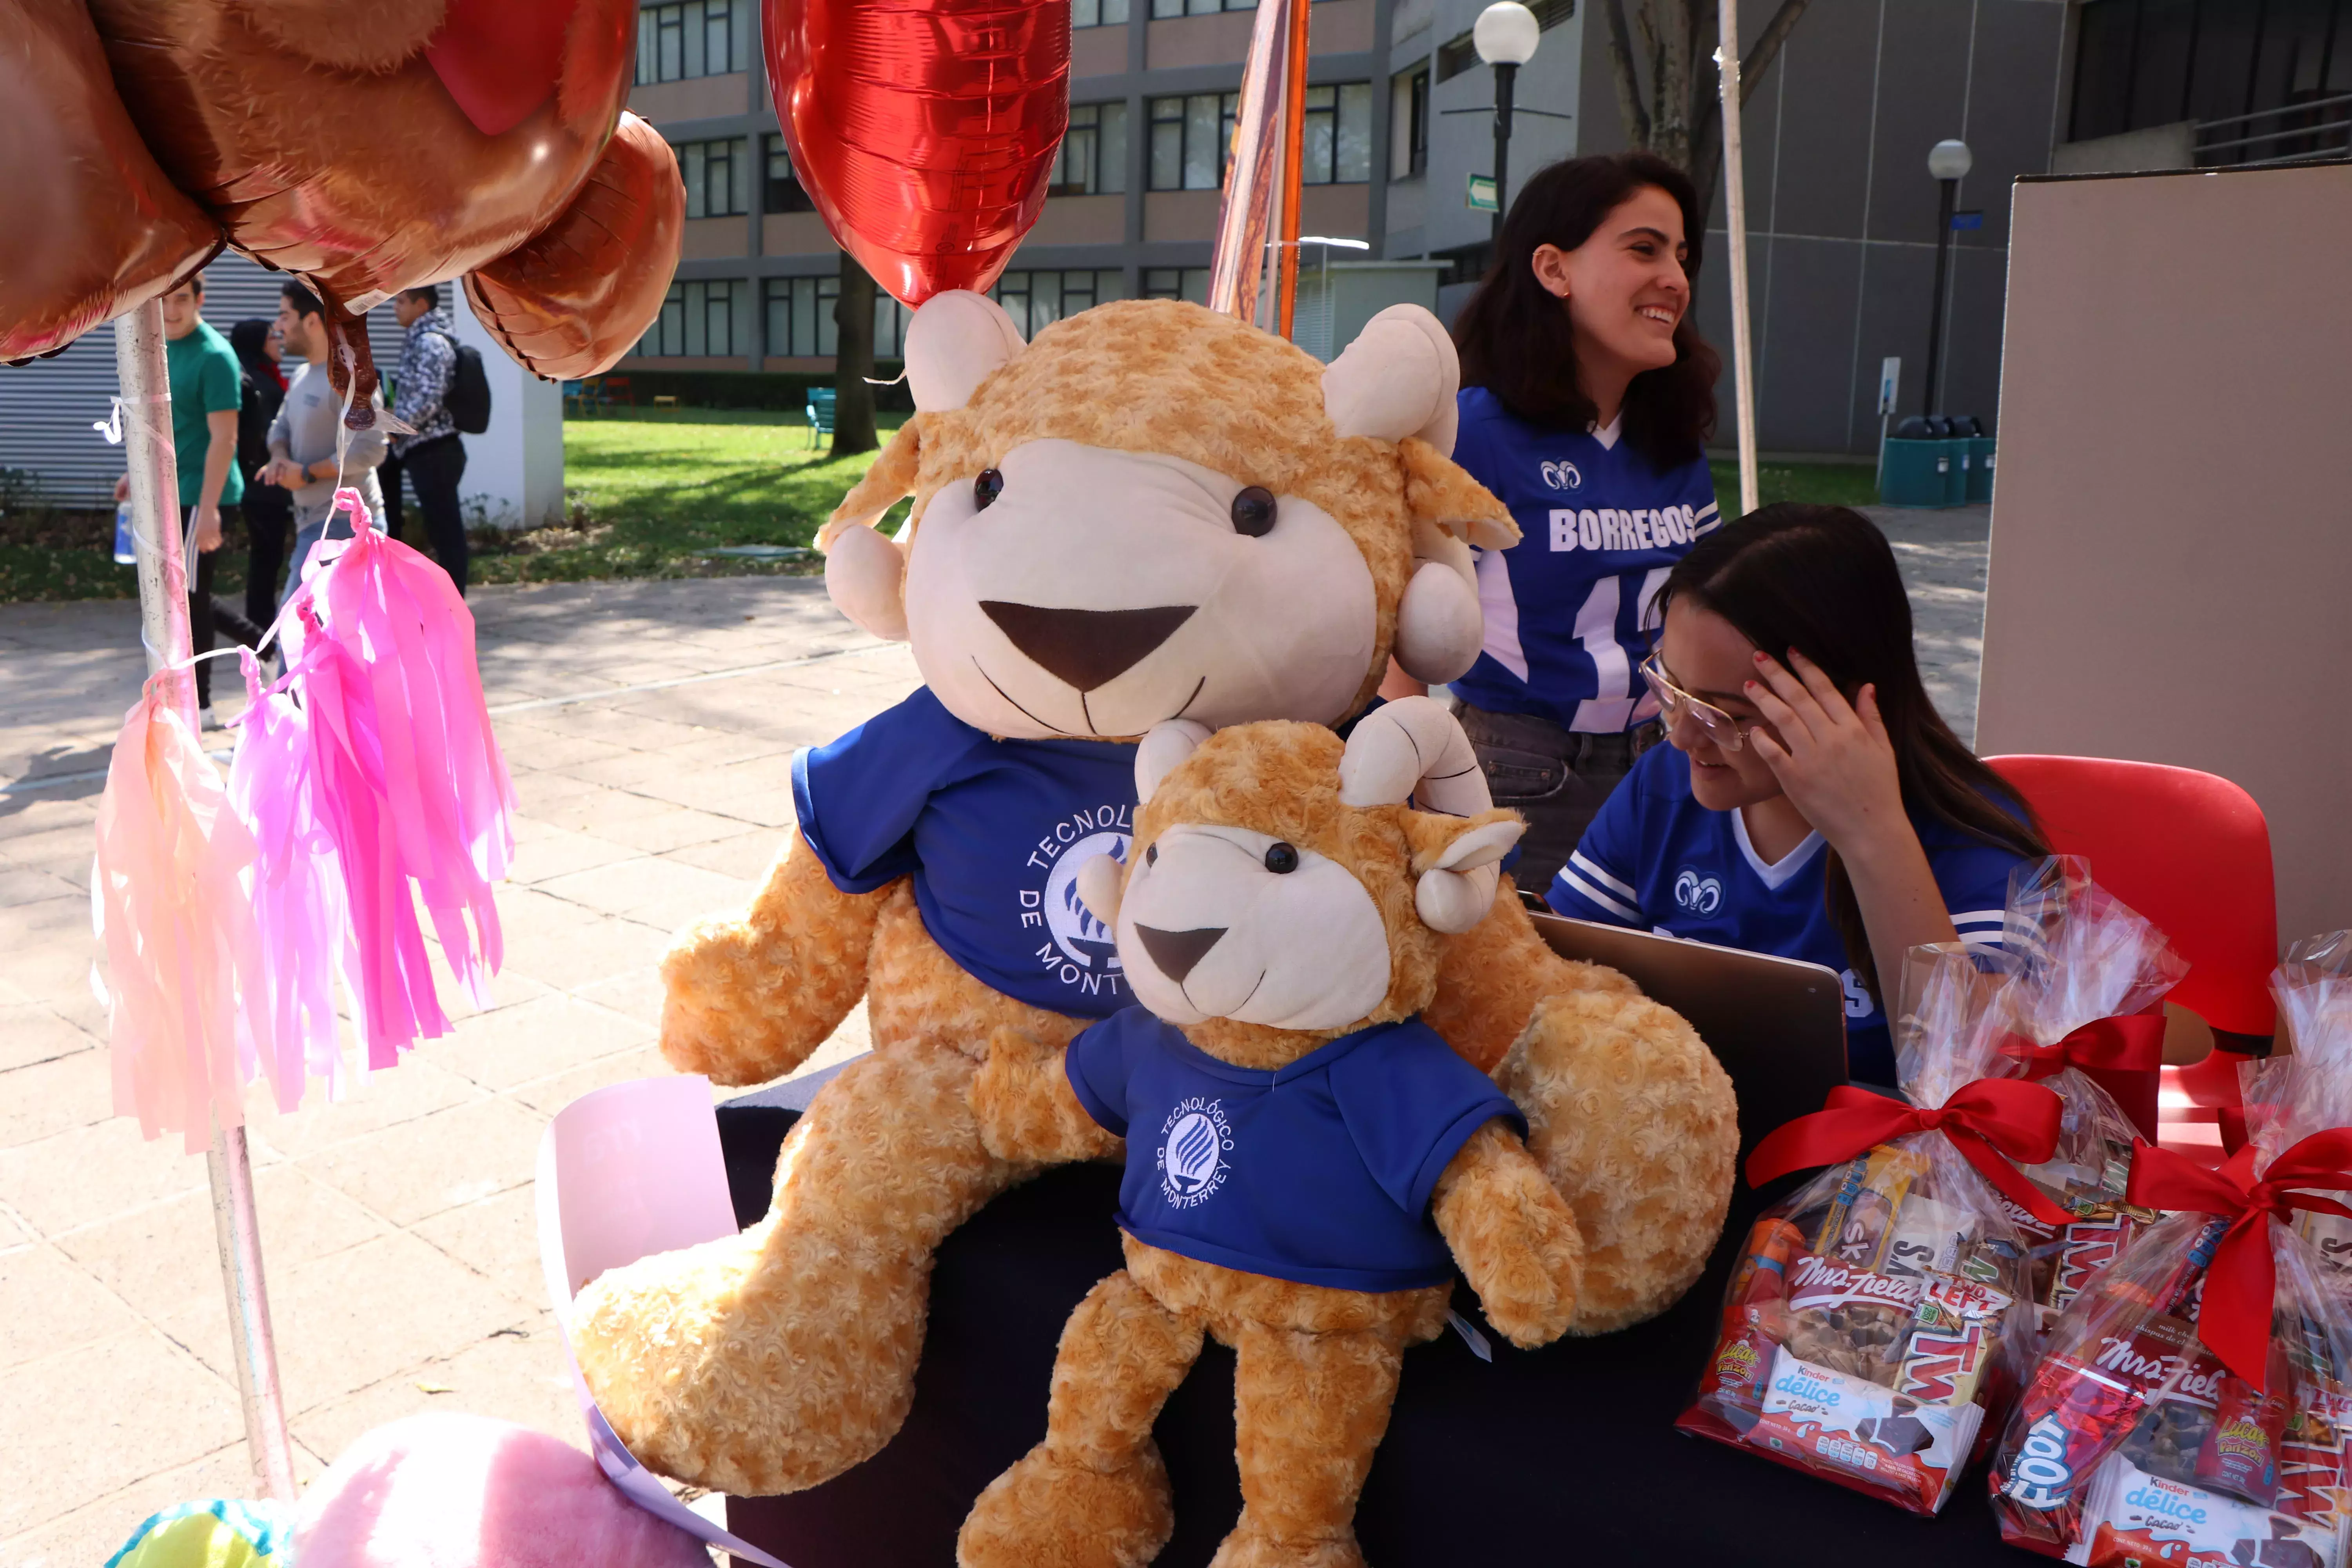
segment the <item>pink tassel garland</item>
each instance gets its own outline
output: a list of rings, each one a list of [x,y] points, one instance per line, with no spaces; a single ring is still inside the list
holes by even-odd
[[[504,946],[490,883],[504,877],[512,858],[513,788],[492,733],[477,668],[473,618],[445,573],[425,557],[371,528],[354,491],[337,496],[360,520],[353,536],[295,596],[308,633],[294,671],[309,717],[318,824],[333,842],[346,888],[357,958],[353,973],[371,1068],[391,1066],[415,1039],[446,1035],[451,1026],[439,1005],[415,904],[420,896],[451,972],[485,1005],[488,980],[501,964]]]
[[[107,1002],[115,1112],[138,1117],[146,1138],[178,1131],[190,1153],[208,1146],[214,1121],[232,1127],[242,1121],[241,1090],[252,1075],[256,1047],[242,1026],[240,1000],[254,994],[266,964],[242,878],[256,858],[254,839],[229,806],[218,770],[152,679],[117,739],[98,816],[92,889],[93,916],[108,956]]]

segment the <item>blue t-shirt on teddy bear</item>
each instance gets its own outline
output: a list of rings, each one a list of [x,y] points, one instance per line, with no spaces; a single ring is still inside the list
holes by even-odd
[[[1106,1017],[1133,1001],[1117,955],[1110,928],[1078,899],[1074,876],[1083,862],[1106,852],[1124,863],[1130,843],[1135,799],[1132,745],[1107,742],[995,740],[951,715],[927,688],[828,744],[801,751],[793,762],[793,797],[799,826],[836,888],[857,894],[908,875],[928,932],[964,970],[996,990],[1042,1009],[1080,1017]]]
[[[1513,1103],[1418,1018],[1354,1031],[1275,1071],[1234,1068],[1197,1049],[1174,1027],[1137,1006],[1083,1030],[1065,1051],[1066,1072],[1081,1104],[1100,1126],[1129,1140],[1118,1223],[1136,1239],[1189,1258],[1253,1274],[1345,1289],[1386,1291],[1441,1284],[1453,1278],[1452,1254],[1427,1213],[1433,1188],[1447,1164],[1477,1128],[1499,1117],[1525,1134],[1525,1121]]]

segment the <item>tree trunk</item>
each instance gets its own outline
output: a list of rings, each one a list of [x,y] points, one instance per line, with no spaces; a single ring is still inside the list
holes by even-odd
[[[1607,42],[1623,130],[1629,145],[1661,155],[1691,174],[1702,213],[1711,214],[1720,174],[1722,151],[1719,84],[1713,60],[1720,26],[1716,0],[1633,0],[1635,26],[1629,26],[1622,0],[1604,0]],[[1750,99],[1808,5],[1808,0],[1783,0],[1741,65],[1742,106]],[[1645,60],[1637,60],[1633,34],[1638,30]],[[1647,104],[1641,89],[1644,73],[1650,85]]]
[[[874,281],[856,258],[845,250],[840,259],[838,297],[835,310],[836,331],[836,402],[831,457],[837,458],[871,452],[877,448],[874,389],[867,380],[874,368],[874,321],[877,290]]]

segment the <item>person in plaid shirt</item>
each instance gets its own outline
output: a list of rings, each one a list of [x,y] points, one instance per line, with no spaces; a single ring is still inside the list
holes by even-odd
[[[396,539],[403,534],[402,475],[414,488],[433,552],[462,595],[467,582],[467,539],[458,502],[458,485],[466,466],[465,446],[444,403],[457,359],[451,313],[440,307],[437,286],[427,285],[401,291],[394,300],[394,316],[407,331],[394,378],[394,415],[414,428],[415,434],[395,437],[382,472],[388,532]]]

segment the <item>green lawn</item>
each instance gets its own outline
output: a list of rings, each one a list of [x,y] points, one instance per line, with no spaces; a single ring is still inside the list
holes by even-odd
[[[835,461],[812,446],[799,416],[743,410],[648,409],[566,421],[567,518],[563,522],[520,533],[478,531],[470,574],[478,584],[815,572],[814,557],[784,559],[707,554],[730,547],[806,547],[826,514],[871,462],[871,455]],[[110,562],[111,513],[26,511],[16,507],[0,515],[0,602],[134,596],[132,569]],[[1874,470],[1864,465],[1768,464],[1760,473],[1762,500],[1801,500],[1860,506],[1875,500]],[[232,536],[216,563],[215,592],[233,596],[241,590],[246,558],[242,541]],[[1718,495],[1734,512],[1738,490],[1736,464],[1713,464]]]
[[[562,524],[510,535],[478,534],[473,580],[488,583],[810,572],[819,569],[814,558],[787,561],[707,555],[703,552],[742,546],[807,547],[826,515],[871,463],[872,454],[833,461],[796,416],[745,410],[662,410],[567,420],[564,432],[569,519]],[[898,416],[886,416],[885,441]]]

